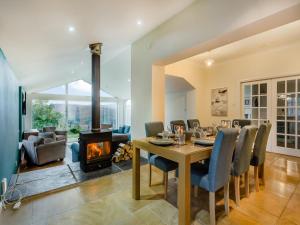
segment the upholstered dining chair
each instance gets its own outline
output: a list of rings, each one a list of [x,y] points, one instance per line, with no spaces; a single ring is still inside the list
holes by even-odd
[[[264,164],[265,160],[266,148],[270,132],[272,125],[271,123],[264,123],[266,124],[261,124],[257,132],[257,133],[254,145],[253,152],[251,160],[250,165],[254,166],[254,172],[255,186],[257,193],[259,190],[259,172],[260,172],[263,185],[265,183],[264,170]]]
[[[230,172],[232,160],[233,153],[238,133],[237,129],[228,128],[226,129],[221,129],[218,133],[216,137],[214,146],[212,151],[208,168],[203,166],[198,163],[193,164],[191,168],[191,181],[192,185],[196,185],[208,191],[209,191],[209,198],[210,220],[210,225],[215,225],[215,192],[224,186],[224,193],[225,211],[228,216],[229,212],[229,188]]]
[[[152,165],[158,168],[163,171],[164,195],[165,200],[167,198],[168,178],[168,172],[175,170],[178,166],[177,163],[154,154],[150,153],[148,153],[149,169],[149,186],[151,186],[152,172]],[[149,123],[145,123],[145,128],[146,136],[149,137],[156,137],[158,133],[163,132],[164,130],[164,126],[163,122],[147,122]]]
[[[243,128],[245,126],[251,125],[251,120],[245,119],[234,119],[232,122],[232,127],[234,127],[235,122],[238,122],[240,127]]]
[[[175,133],[175,128],[176,126],[180,126],[183,127],[183,130],[186,131],[186,125],[184,121],[182,120],[172,120],[174,121],[170,121],[171,128],[173,133]]]
[[[187,121],[188,129],[193,129],[195,125],[195,123],[197,123],[199,128],[200,126],[200,121],[197,119],[188,119]]]
[[[252,154],[252,150],[257,130],[257,127],[253,126],[244,126],[241,131],[238,139],[234,153],[234,157],[231,170],[231,174],[234,178],[235,194],[236,205],[239,206],[240,202],[240,176],[244,174],[245,182],[245,190],[247,198],[249,195],[249,172],[248,174]]]

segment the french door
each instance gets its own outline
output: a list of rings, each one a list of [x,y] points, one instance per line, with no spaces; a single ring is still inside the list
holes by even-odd
[[[262,80],[264,81],[259,81],[243,83],[242,86],[243,92],[242,96],[243,104],[242,102],[243,107],[242,108],[243,118],[251,120],[251,124],[259,127],[259,125],[270,121],[271,119],[271,105],[272,101],[271,94],[271,80]],[[273,140],[269,139],[267,149],[271,149],[272,145],[272,141]]]
[[[270,151],[283,154],[296,156],[300,157],[300,76],[294,76],[292,77],[287,77],[251,82],[243,83],[242,85],[243,101],[242,106],[243,117],[251,120],[252,124],[257,126],[268,121],[272,122],[272,128],[269,139],[267,149]]]
[[[293,76],[293,77],[274,79],[272,81],[273,104],[272,111],[272,123],[274,127],[272,136],[274,140],[272,147],[273,151],[284,154],[296,156],[300,157],[300,76]]]

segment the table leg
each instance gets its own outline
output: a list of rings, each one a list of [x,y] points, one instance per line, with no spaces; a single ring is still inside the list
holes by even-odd
[[[140,199],[140,149],[133,146],[133,157],[132,161],[133,165],[132,170],[132,195],[133,199],[138,200]]]
[[[179,225],[190,225],[190,199],[191,185],[190,178],[191,180],[190,167],[190,157],[186,155],[185,159],[181,160],[179,163],[179,171],[178,192],[178,205],[179,221]]]

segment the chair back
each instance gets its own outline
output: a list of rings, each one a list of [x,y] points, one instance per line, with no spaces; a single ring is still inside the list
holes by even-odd
[[[210,192],[214,192],[221,188],[229,181],[232,158],[238,132],[237,129],[231,128],[226,128],[220,130],[217,135],[210,159],[208,175],[209,187],[208,187]]]
[[[252,153],[252,150],[257,130],[257,127],[253,126],[246,126],[244,127],[243,127],[240,133],[238,141],[235,148],[233,164],[232,175],[235,176],[239,176],[249,170]]]
[[[43,127],[43,130],[41,131],[46,132],[55,132],[56,128],[57,127],[52,127],[48,126],[50,127]]]
[[[261,124],[259,128],[257,133],[253,150],[253,155],[251,164],[253,164],[256,166],[258,166],[265,162],[265,158],[266,148],[268,140],[268,139],[272,125],[271,123],[264,123],[266,124]]]
[[[200,126],[200,121],[197,119],[188,119],[187,121],[188,129],[193,129],[194,128],[194,124],[197,123],[199,128]]]
[[[232,122],[232,126],[233,128],[236,121],[238,122],[240,127],[243,128],[244,126],[248,126],[251,125],[251,120],[243,119],[234,119]]]
[[[175,128],[176,126],[180,126],[183,127],[184,131],[186,131],[186,125],[184,121],[182,120],[172,120],[174,121],[170,121],[171,128],[173,133],[175,133]]]
[[[145,129],[146,137],[154,137],[158,135],[156,134],[163,132],[164,130],[164,126],[163,122],[158,121],[156,122],[151,122],[145,123]]]

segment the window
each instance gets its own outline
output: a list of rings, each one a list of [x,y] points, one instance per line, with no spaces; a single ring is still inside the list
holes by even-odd
[[[55,100],[33,100],[32,103],[32,127],[40,130],[44,127],[49,126],[54,126],[58,128],[65,128],[65,120],[66,116],[65,111],[65,101]]]
[[[100,118],[101,124],[111,124],[115,129],[117,126],[117,103],[115,102],[101,102],[100,111]]]
[[[125,125],[131,125],[131,100],[127,100],[125,104]]]
[[[48,90],[36,93],[36,98],[32,102],[32,128],[41,129],[46,126],[55,126],[55,127],[68,130],[68,141],[77,141],[80,131],[91,129],[91,85],[83,80],[79,80],[65,85],[49,89]],[[101,124],[110,124],[116,129],[118,125],[118,104],[114,97],[100,89],[101,102],[100,115]],[[45,100],[50,98],[52,100]]]
[[[40,92],[38,93],[47,94],[52,94],[61,95],[65,95],[66,93],[66,87],[67,86],[63,85],[62,86],[51,88],[47,90]]]
[[[82,96],[91,96],[91,84],[88,83],[82,80],[79,80],[68,84],[68,93],[69,95]]]

